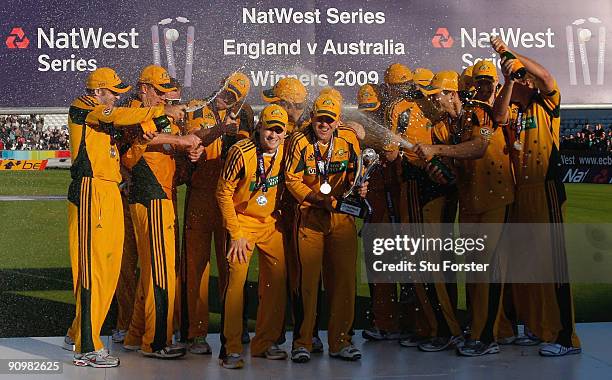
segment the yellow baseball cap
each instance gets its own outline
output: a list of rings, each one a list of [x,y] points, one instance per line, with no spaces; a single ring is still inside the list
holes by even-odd
[[[272,103],[280,100],[284,100],[293,103],[299,104],[305,102],[308,94],[304,85],[296,78],[290,77],[286,77],[281,79],[275,84],[273,88],[262,91],[262,97],[265,102]]]
[[[384,79],[384,83],[391,85],[407,84],[413,80],[413,75],[409,68],[402,64],[398,63],[394,63],[389,66],[385,72]]]
[[[313,118],[321,116],[331,117],[335,122],[339,119],[341,111],[341,103],[335,98],[329,95],[320,95],[315,101],[313,109]]]
[[[464,91],[473,91],[475,88],[473,82],[473,70],[474,66],[472,65],[465,68],[459,78],[458,87],[459,85],[459,90]]]
[[[158,90],[165,93],[165,92],[176,91],[177,87],[172,83],[171,78],[167,71],[163,67],[156,65],[149,65],[142,70],[138,83],[150,84]]]
[[[244,73],[240,72],[235,72],[224,80],[225,85],[225,89],[233,93],[237,101],[238,101],[245,97],[248,93],[250,89],[250,81]]]
[[[424,68],[416,68],[413,72],[413,80],[417,85],[421,86],[425,86],[429,85],[431,81],[434,76],[434,74],[431,70]]]
[[[335,98],[341,103],[343,102],[343,97],[341,93],[336,89],[332,87],[328,86],[320,90],[319,95],[319,96],[324,95],[328,95]]]
[[[490,61],[486,60],[481,60],[476,63],[473,68],[473,73],[472,77],[474,82],[481,80],[497,81],[498,77],[497,70],[494,63]]]
[[[93,71],[88,77],[86,83],[86,88],[90,89],[94,89],[105,88],[117,93],[124,93],[130,90],[132,87],[122,82],[122,81],[114,70],[110,68],[106,67],[101,67]]]
[[[259,120],[264,128],[267,129],[279,126],[285,130],[287,129],[288,121],[288,116],[286,111],[280,105],[272,104],[267,106],[262,110],[260,115]]]
[[[454,71],[440,71],[434,75],[430,85],[422,87],[422,92],[426,95],[430,95],[438,93],[442,91],[458,91],[458,80],[459,74]]]
[[[381,101],[379,93],[377,89],[374,85],[370,84],[366,84],[361,86],[358,92],[357,98],[358,104],[358,109],[368,111],[374,111],[378,109],[381,105]]]

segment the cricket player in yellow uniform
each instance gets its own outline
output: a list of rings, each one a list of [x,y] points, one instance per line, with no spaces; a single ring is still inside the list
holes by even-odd
[[[559,170],[560,165],[559,142],[560,116],[560,91],[554,78],[547,70],[535,61],[516,52],[512,52],[516,59],[502,58],[502,67],[505,83],[494,104],[494,117],[499,124],[514,124],[513,160],[516,177],[515,201],[511,213],[511,221],[518,223],[548,223],[555,227],[564,223],[564,206],[567,198]],[[555,283],[539,284],[515,284],[513,289],[518,317],[541,339],[547,343],[538,350],[542,356],[562,356],[581,353],[580,341],[575,331],[574,312],[570,284],[564,281]],[[567,258],[564,243],[563,228],[554,228],[554,236],[525,236],[526,240],[548,247],[556,247],[552,253],[552,262],[555,267],[567,268]],[[514,79],[511,74],[517,58],[524,67],[527,73],[523,79]],[[511,102],[518,104],[518,120],[509,120],[509,107]],[[500,38],[493,38],[491,42],[496,51],[508,48]],[[567,273],[561,273],[561,278],[567,278]]]
[[[141,271],[139,284],[132,322],[124,342],[126,346],[140,345],[142,355],[160,358],[176,358],[185,354],[185,349],[172,345],[174,302],[176,281],[175,266],[175,216],[173,200],[174,188],[174,178],[176,167],[174,157],[178,149],[195,149],[200,142],[199,138],[193,135],[178,136],[178,126],[171,124],[145,145],[132,144],[122,156],[122,162],[131,172],[131,186],[129,195],[130,211],[135,233]],[[151,65],[143,68],[138,83],[138,95],[130,100],[130,106],[136,108],[149,105],[165,104],[165,93],[176,90],[166,70],[160,66]]]
[[[349,360],[361,359],[361,352],[352,345],[349,333],[353,324],[356,278],[357,236],[353,217],[336,211],[337,199],[346,189],[360,149],[355,133],[349,128],[337,128],[342,106],[334,97],[322,96],[316,99],[313,109],[311,126],[294,134],[289,144],[291,148],[285,173],[286,186],[300,206],[296,216],[297,248],[296,256],[298,274],[292,284],[294,315],[295,321],[292,360],[296,362],[309,362],[312,348],[312,333],[315,322],[318,284],[322,267],[324,285],[329,295],[330,315],[328,338],[331,356]],[[366,184],[360,190],[360,195],[365,198]]]
[[[208,298],[209,288],[211,247],[213,239],[219,277],[218,287],[219,292],[224,289],[226,269],[225,265],[226,239],[226,232],[222,224],[222,216],[215,196],[217,180],[220,176],[229,148],[238,140],[249,136],[253,129],[253,114],[251,108],[244,102],[250,88],[250,81],[244,73],[236,72],[224,79],[221,87],[214,97],[207,100],[208,104],[202,108],[188,115],[188,130],[200,136],[205,149],[193,172],[188,189],[185,222],[184,271],[186,275],[182,285],[185,289],[183,293],[187,295],[187,301],[183,302],[181,335],[187,338],[190,352],[197,354],[210,354],[211,350],[206,338],[208,332],[209,312]],[[246,338],[249,333],[245,325]]]
[[[405,347],[417,347],[426,351],[444,349],[458,341],[461,330],[455,314],[455,294],[452,282],[439,281],[434,284],[424,284],[419,280],[412,284],[402,284],[402,297],[410,301],[407,308],[407,317],[414,320],[413,325],[414,335],[401,339],[400,344]],[[408,149],[399,150],[399,145],[393,141],[387,141],[385,148],[386,159],[391,162],[400,161],[402,182],[399,187],[400,195],[400,216],[403,223],[412,223],[415,228],[422,228],[422,223],[442,223],[447,217],[447,196],[453,192],[454,188],[446,183],[441,184],[430,178],[427,161],[422,159],[414,152]],[[426,89],[422,86],[415,87],[411,80],[395,91],[399,93],[387,107],[385,114],[385,122],[393,133],[403,138],[407,142],[414,145],[421,143],[432,144],[436,141],[443,141],[447,134],[445,126],[438,123],[435,127],[429,116],[420,108],[429,101],[424,96],[415,94]],[[441,344],[434,347],[424,341],[430,337],[437,337],[436,341]]]
[[[130,87],[124,84],[111,68],[99,68],[90,74],[87,80],[87,94],[76,99],[69,109],[69,125],[72,163],[71,172],[72,181],[68,190],[69,244],[76,304],[76,315],[67,337],[74,339],[75,351],[73,363],[78,366],[114,367],[119,365],[119,359],[109,355],[102,342],[99,335],[116,287],[120,269],[123,245],[123,215],[118,185],[121,181],[117,140],[133,138],[143,132],[155,132],[171,124],[167,115],[182,118],[184,106],[155,107],[136,109],[113,107],[120,94],[128,91]],[[121,129],[127,126],[136,126],[129,129]]]
[[[227,280],[222,299],[222,323],[220,363],[223,367],[232,369],[243,367],[241,338],[243,307],[243,290],[246,280],[251,256],[254,248],[259,248],[259,303],[257,317],[256,334],[251,343],[251,356],[283,361],[288,354],[277,346],[276,342],[281,333],[285,315],[286,296],[286,268],[282,226],[279,219],[279,200],[283,183],[283,141],[288,122],[287,112],[279,105],[268,105],[261,113],[257,129],[253,138],[240,141],[230,149],[217,189],[217,197],[223,217],[223,223],[228,232],[230,241],[227,254],[228,266]]]
[[[479,255],[497,269],[502,263],[491,261],[502,234],[503,225],[508,219],[513,196],[514,181],[504,131],[493,123],[491,105],[494,98],[497,81],[497,73],[494,64],[489,61],[480,61],[473,67],[473,76],[477,91],[475,99],[463,106],[459,92],[448,82],[439,82],[440,86],[429,91],[440,108],[446,111],[451,119],[452,127],[452,145],[419,145],[416,150],[422,157],[441,156],[453,158],[458,164],[459,222],[472,224],[489,223],[484,229],[469,231],[487,237],[486,251]],[[478,282],[469,283],[474,276],[467,277],[472,320],[470,339],[462,346],[458,347],[458,353],[465,356],[477,356],[498,353],[499,348],[494,335],[494,328],[501,312],[501,302],[503,291],[503,283],[499,278],[494,284],[487,281],[493,280],[489,274],[482,274]],[[437,74],[440,78],[445,72]]]

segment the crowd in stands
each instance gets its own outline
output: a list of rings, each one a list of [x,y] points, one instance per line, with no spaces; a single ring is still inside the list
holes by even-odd
[[[69,135],[67,126],[53,127],[45,126],[44,117],[37,115],[6,115],[0,117],[0,150],[65,150],[69,149]]]
[[[592,125],[588,122],[582,125],[577,125],[569,128],[562,125],[561,132],[561,150],[575,150],[606,153],[604,152],[612,152],[612,124],[606,128],[603,124],[599,123]]]
[[[69,136],[67,126],[53,127],[45,126],[44,116],[36,115],[6,115],[0,117],[0,150],[69,150]],[[561,149],[603,152],[612,152],[612,124],[596,123],[592,124],[587,121],[562,120],[561,131]]]

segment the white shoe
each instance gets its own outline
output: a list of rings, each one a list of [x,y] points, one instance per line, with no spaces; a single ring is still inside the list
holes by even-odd
[[[400,333],[387,332],[374,327],[369,329],[364,329],[362,332],[362,337],[367,340],[375,341],[392,340],[396,340],[400,339]]]
[[[220,364],[223,368],[230,369],[240,369],[244,367],[244,361],[241,355],[242,354],[234,353],[229,353],[225,358],[221,359],[220,360]]]
[[[557,357],[576,354],[581,354],[581,348],[573,347],[567,347],[557,343],[548,343],[544,345],[539,349],[539,355],[547,357]]]
[[[140,350],[141,346],[139,345],[125,345],[125,344],[121,347],[126,351],[132,352]]]
[[[193,354],[204,355],[212,354],[212,350],[210,345],[207,342],[205,337],[201,336],[200,336],[191,340],[190,344],[189,345],[189,352]]]
[[[360,350],[355,347],[355,346],[351,344],[351,345],[343,347],[339,352],[334,353],[330,351],[329,354],[331,357],[349,361],[355,361],[361,359],[362,354],[361,354]]]
[[[138,351],[145,356],[149,357],[153,357],[163,359],[172,359],[181,357],[185,355],[186,351],[184,348],[173,345],[169,345],[162,349],[151,352],[147,352],[142,350]]]
[[[75,354],[73,360],[73,364],[76,366],[90,366],[96,368],[106,368],[117,367],[120,365],[120,361],[118,357],[111,356],[108,351],[104,347],[100,350],[86,353],[82,354]]]
[[[127,335],[127,330],[114,329],[112,332],[113,332],[112,337],[112,341],[115,343],[123,343],[124,340],[126,335]]]
[[[457,354],[461,356],[474,357],[479,356],[483,356],[489,354],[497,354],[501,351],[497,342],[485,343],[478,340],[468,340],[461,347],[457,347]]]
[[[304,347],[299,347],[297,348],[292,350],[291,355],[291,359],[293,362],[300,363],[305,363],[309,361],[310,359],[310,352]]]
[[[62,344],[62,348],[65,350],[70,351],[74,351],[75,349],[75,343],[72,338],[68,335],[66,335]]]
[[[278,345],[274,344],[267,349],[264,354],[264,357],[269,360],[283,360],[287,359],[288,355],[287,352],[279,348]]]
[[[419,350],[426,352],[437,352],[445,350],[453,346],[461,345],[464,340],[463,336],[459,335],[458,336],[444,337],[434,337],[425,342],[422,343],[417,346]]]

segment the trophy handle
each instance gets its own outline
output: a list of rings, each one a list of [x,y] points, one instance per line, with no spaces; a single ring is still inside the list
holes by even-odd
[[[362,175],[363,167],[363,160],[361,154],[357,156],[357,166],[355,170],[355,177],[353,181],[353,182],[348,190],[344,192],[343,197],[345,198],[349,196],[354,190],[357,186],[360,186],[359,182]]]

